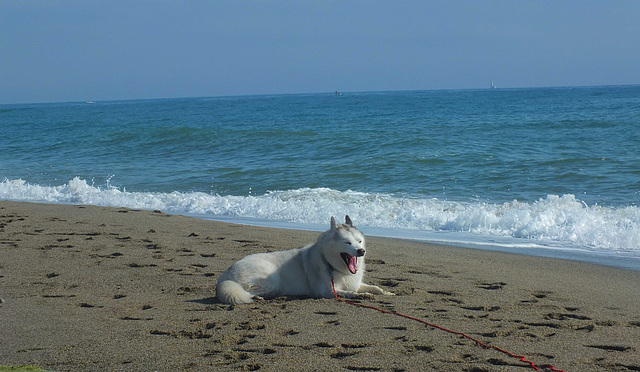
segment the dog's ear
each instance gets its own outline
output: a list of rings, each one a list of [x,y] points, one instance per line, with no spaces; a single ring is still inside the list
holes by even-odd
[[[353,227],[352,221],[351,220],[349,216],[347,214],[345,217],[345,224],[351,227]]]
[[[334,216],[332,216],[330,222],[331,230],[336,230],[337,228],[337,226]]]

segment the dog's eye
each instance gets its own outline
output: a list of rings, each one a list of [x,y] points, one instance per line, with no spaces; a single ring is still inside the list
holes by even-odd
[[[351,241],[346,241],[345,243],[349,245],[352,245]]]

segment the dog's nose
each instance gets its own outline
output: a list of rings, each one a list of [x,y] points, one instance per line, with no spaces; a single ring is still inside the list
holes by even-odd
[[[358,249],[357,254],[358,257],[366,255],[365,254],[365,250],[361,248],[362,249]]]

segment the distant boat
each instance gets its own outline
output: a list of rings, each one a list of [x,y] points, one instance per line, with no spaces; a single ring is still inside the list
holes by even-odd
[[[493,81],[494,80],[491,80],[490,89],[496,89],[496,87]]]
[[[334,95],[342,95],[342,93],[341,92],[336,90],[334,93]]]
[[[87,101],[84,103],[89,104],[93,104],[96,102],[94,101],[93,101],[89,100],[91,101]]]

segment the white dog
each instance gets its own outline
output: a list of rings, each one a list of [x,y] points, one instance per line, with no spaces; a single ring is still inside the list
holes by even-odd
[[[364,271],[365,242],[363,234],[353,226],[348,215],[345,224],[336,224],[335,218],[331,216],[331,228],[320,235],[316,243],[297,249],[250,255],[233,264],[219,279],[217,285],[217,297],[221,302],[230,304],[251,303],[254,299],[271,298],[282,296],[308,296],[318,298],[333,298],[332,279],[335,283],[336,294],[350,298],[362,294],[393,294],[373,285],[368,285],[362,282]]]

